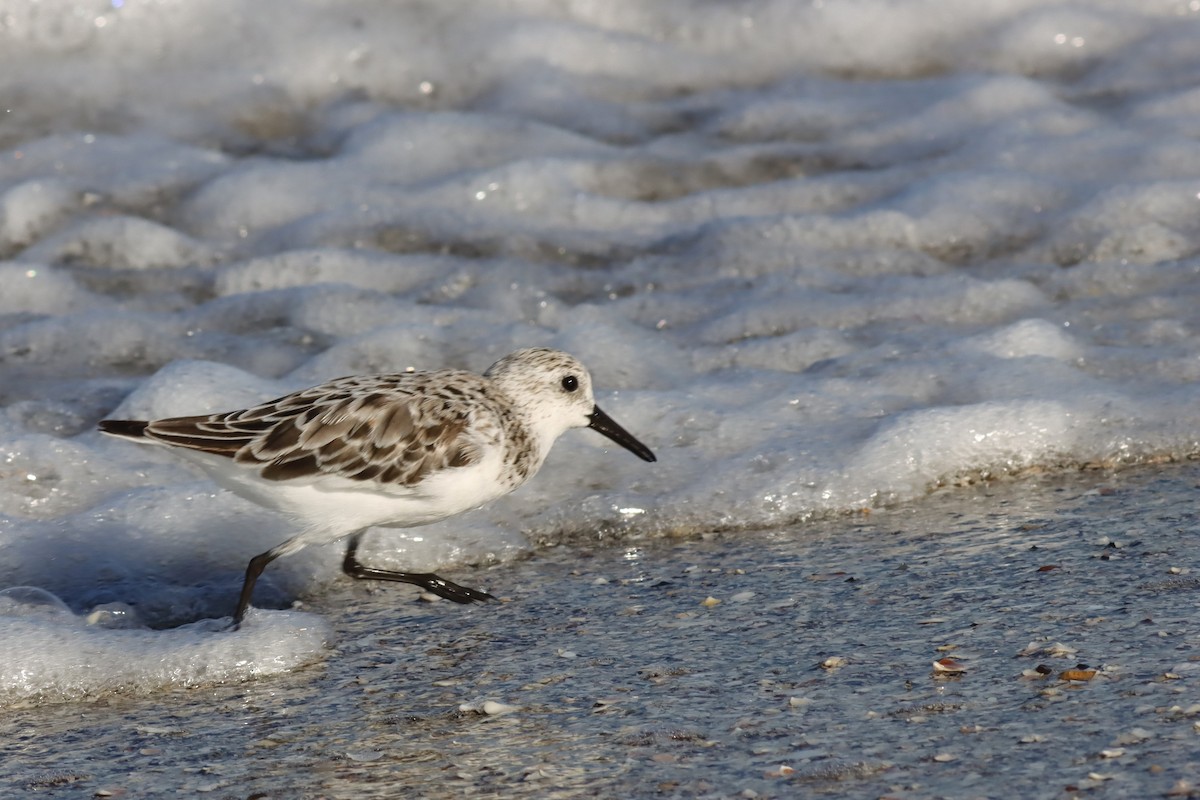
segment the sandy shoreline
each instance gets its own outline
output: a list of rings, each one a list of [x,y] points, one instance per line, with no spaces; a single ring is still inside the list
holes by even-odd
[[[1154,796],[1200,784],[1195,742],[1200,726],[1200,639],[1194,609],[1200,574],[1194,509],[1200,466],[1183,465],[1037,479],[943,492],[897,509],[785,531],[676,542],[628,542],[621,546],[552,548],[523,563],[456,577],[484,585],[506,602],[473,608],[418,602],[402,587],[368,590],[345,583],[308,606],[331,620],[339,639],[324,662],[274,680],[9,710],[0,726],[6,768],[0,782],[6,796],[420,797],[745,796],[915,797]],[[957,675],[936,672],[932,662],[947,657],[965,670]],[[1078,666],[1091,680],[1068,682],[1058,675]]]

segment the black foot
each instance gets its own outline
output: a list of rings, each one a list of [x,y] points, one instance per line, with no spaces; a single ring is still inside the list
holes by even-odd
[[[493,595],[451,582],[431,573],[412,573],[375,569],[367,567],[357,560],[356,554],[361,537],[361,533],[350,538],[343,562],[343,572],[356,579],[375,580],[406,583],[418,586],[442,598],[463,604],[474,602],[483,602],[497,600]]]
[[[463,586],[444,579],[432,573],[424,574],[410,574],[410,577],[421,579],[413,582],[417,585],[434,594],[445,599],[464,604],[474,602],[496,601],[495,597],[486,592]]]
[[[413,573],[395,572],[364,567],[357,563],[344,570],[347,574],[357,579],[399,582],[415,585],[442,598],[462,604],[491,601],[497,599],[488,593],[460,585],[444,579],[433,573]]]

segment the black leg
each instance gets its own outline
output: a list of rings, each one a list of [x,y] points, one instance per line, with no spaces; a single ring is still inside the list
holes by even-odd
[[[350,537],[343,563],[343,571],[352,578],[398,582],[416,585],[440,597],[459,603],[482,602],[495,599],[491,594],[459,585],[441,578],[434,573],[411,573],[382,570],[365,567],[357,559],[356,555],[361,536],[360,532]]]
[[[270,562],[276,558],[276,551],[268,551],[251,559],[246,570],[244,582],[234,617],[233,627],[234,631],[239,627],[251,602],[254,587],[258,578]]]

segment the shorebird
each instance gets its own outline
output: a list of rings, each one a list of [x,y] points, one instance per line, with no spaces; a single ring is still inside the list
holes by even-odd
[[[221,487],[296,520],[301,532],[249,561],[233,619],[235,629],[243,620],[252,600],[255,583],[270,562],[304,547],[349,538],[342,567],[350,577],[415,584],[436,595],[460,603],[494,599],[490,594],[445,580],[434,574],[380,570],[365,566],[356,558],[361,536],[370,526],[409,527],[431,523],[484,504],[517,488],[537,473],[557,438],[570,428],[590,427],[649,463],[657,460],[653,452],[604,413],[594,402],[590,375],[580,362],[565,352],[543,348],[517,350],[496,362],[482,375],[450,369],[340,378],[248,408],[216,414],[149,420],[101,420],[102,432],[138,442],[167,446],[202,467]]]

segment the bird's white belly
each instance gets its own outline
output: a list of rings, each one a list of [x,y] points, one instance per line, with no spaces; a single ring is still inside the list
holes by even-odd
[[[371,526],[412,527],[431,523],[489,502],[511,489],[500,481],[501,458],[497,455],[470,466],[446,469],[431,475],[415,486],[384,485],[327,475],[309,479],[274,481],[263,479],[256,470],[244,468],[225,459],[214,461],[211,456],[195,459],[218,484],[240,496],[298,521],[305,528],[300,538],[306,543],[329,542]]]

